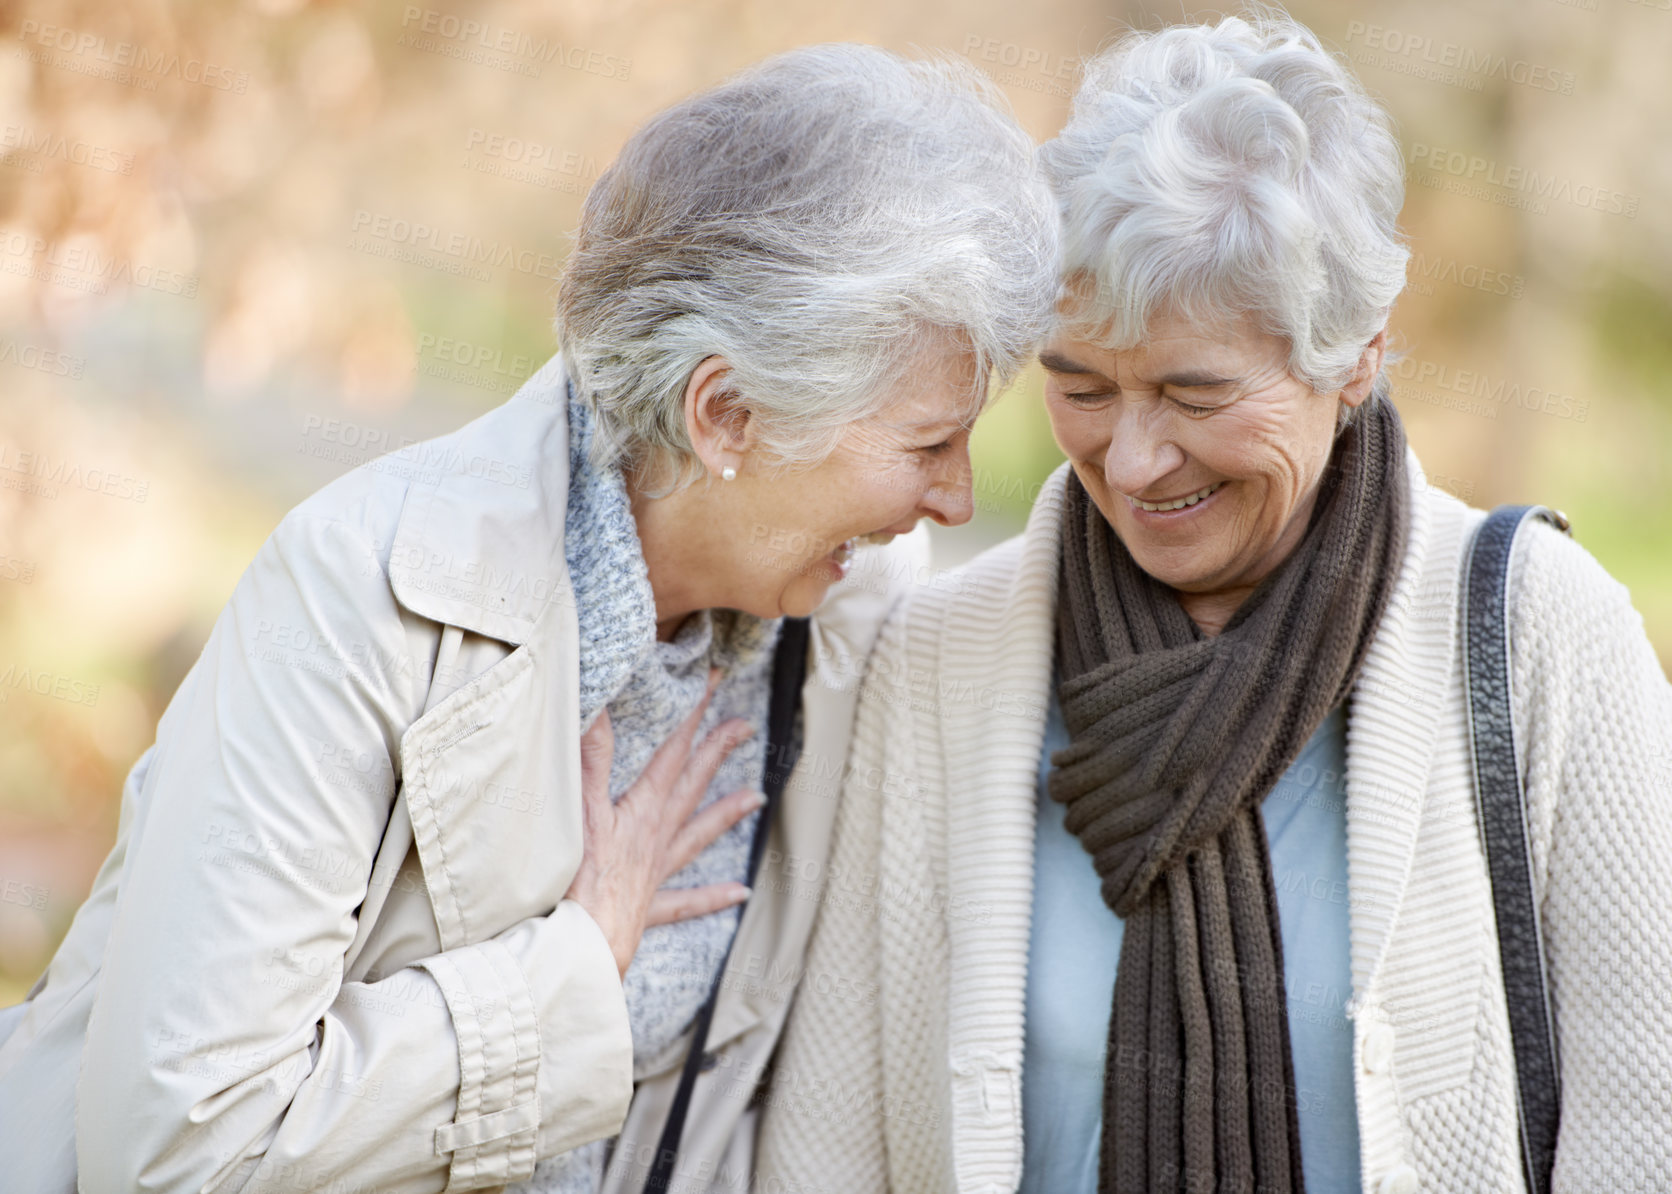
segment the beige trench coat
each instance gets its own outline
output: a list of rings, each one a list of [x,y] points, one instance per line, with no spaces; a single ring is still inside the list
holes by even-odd
[[[24,1004],[0,1012],[0,1156],[7,1189],[117,1194],[139,1191],[431,1191],[497,1187],[527,1177],[538,1159],[620,1132],[606,1190],[642,1189],[687,1045],[635,1064],[621,984],[607,943],[588,913],[564,897],[582,854],[577,711],[577,623],[562,549],[568,469],[565,387],[555,358],[510,401],[453,434],[359,467],[292,511],[257,555],[124,787],[117,841],[60,949]],[[842,774],[859,670],[893,599],[926,565],[923,533],[866,553],[815,616],[803,700],[805,743],[734,945],[685,1133],[676,1189],[747,1187],[756,1082],[769,1060],[801,967]]]

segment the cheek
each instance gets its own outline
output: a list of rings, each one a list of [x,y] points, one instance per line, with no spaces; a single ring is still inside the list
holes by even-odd
[[[823,541],[828,534],[822,514],[833,498],[825,485],[817,483],[823,478],[789,478],[760,495],[747,516],[747,530],[743,536],[751,585],[778,589],[791,582],[815,560],[836,546]]]
[[[1251,412],[1253,416],[1212,427],[1191,450],[1195,456],[1214,471],[1229,478],[1251,482],[1260,487],[1285,491],[1311,471],[1311,447],[1303,429],[1289,425],[1280,419]]]
[[[869,532],[899,520],[902,516],[917,508],[933,481],[936,472],[928,458],[902,457],[897,455],[868,462],[865,467],[852,471],[832,496],[825,508],[825,516],[841,538]]]
[[[1235,522],[1240,534],[1269,539],[1280,535],[1315,488],[1328,461],[1331,442],[1328,430],[1320,438],[1312,428],[1263,420],[1256,425],[1243,427],[1241,436],[1220,446],[1219,458],[1211,463],[1216,472],[1243,481]]]
[[[841,461],[842,467],[822,467],[773,497],[760,522],[773,528],[769,535],[771,570],[779,574],[785,586],[814,584],[827,587],[835,578],[827,576],[822,560],[846,540],[897,521],[901,511],[911,509],[922,487],[920,473],[892,462],[869,459],[859,466],[853,461]]]
[[[776,512],[781,519],[794,522],[806,530],[815,532],[841,519],[842,511],[853,504],[855,489],[865,483],[865,471],[854,467],[855,461],[845,458],[838,460],[828,460],[816,470],[791,479],[783,496],[783,502]]]
[[[1282,489],[1283,496],[1291,507],[1303,501],[1316,487],[1328,462],[1332,440],[1327,432],[1321,433],[1316,428],[1294,428],[1290,437],[1272,445],[1274,484]]]
[[[1047,412],[1056,442],[1070,460],[1100,460],[1107,450],[1110,440],[1107,413],[1077,409],[1057,399],[1047,403]]]

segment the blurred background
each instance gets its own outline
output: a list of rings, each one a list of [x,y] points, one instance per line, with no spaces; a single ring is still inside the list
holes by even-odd
[[[554,285],[584,193],[633,129],[653,112],[763,56],[800,44],[838,39],[967,57],[1003,87],[1028,131],[1044,140],[1064,121],[1081,59],[1120,32],[1218,12],[1105,0],[845,0],[510,0],[502,3],[269,0],[0,2],[0,1006],[20,998],[61,937],[114,836],[122,782],[248,561],[286,509],[335,476],[396,446],[451,430],[501,401],[550,354]],[[1478,506],[1529,499],[1565,509],[1579,538],[1630,590],[1664,662],[1672,661],[1672,92],[1672,0],[1507,0],[1470,4],[1334,1],[1293,6],[1395,114],[1411,168],[1404,219],[1415,254],[1398,310],[1396,397],[1431,480]],[[984,419],[975,438],[977,520],[937,542],[949,563],[1017,530],[1038,483],[1059,461],[1030,373]]]

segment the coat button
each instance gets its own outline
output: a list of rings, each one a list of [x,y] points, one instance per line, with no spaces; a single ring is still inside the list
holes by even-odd
[[[1419,1188],[1418,1176],[1411,1166],[1402,1164],[1389,1171],[1381,1180],[1377,1187],[1377,1194],[1416,1194]]]
[[[704,1073],[711,1071],[718,1065],[719,1059],[718,1053],[714,1052],[705,1052],[699,1063],[699,1071]]]
[[[1392,1060],[1395,1037],[1393,1029],[1389,1025],[1382,1023],[1372,1023],[1366,1029],[1364,1036],[1361,1057],[1363,1066],[1367,1073],[1376,1074],[1387,1072]]]

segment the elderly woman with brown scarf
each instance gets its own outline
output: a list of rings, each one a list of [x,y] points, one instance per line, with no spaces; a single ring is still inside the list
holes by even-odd
[[[824,906],[768,1100],[759,1172],[801,1190],[838,1171],[844,1191],[1507,1191],[1523,1184],[1505,972],[1475,807],[1460,628],[1464,558],[1483,514],[1428,486],[1387,393],[1384,332],[1408,259],[1397,230],[1404,171],[1387,116],[1309,32],[1279,15],[1130,35],[1091,63],[1067,129],[1042,151],[1066,224],[1060,329],[1044,352],[1047,409],[1068,463],[1044,489],[1025,533],[905,603],[881,636],[863,694]],[[1626,592],[1574,541],[1539,523],[1517,537],[1506,604],[1514,715],[1561,1085],[1554,1188],[1672,1189],[1672,1035],[1660,995],[1672,956],[1672,693]]]

